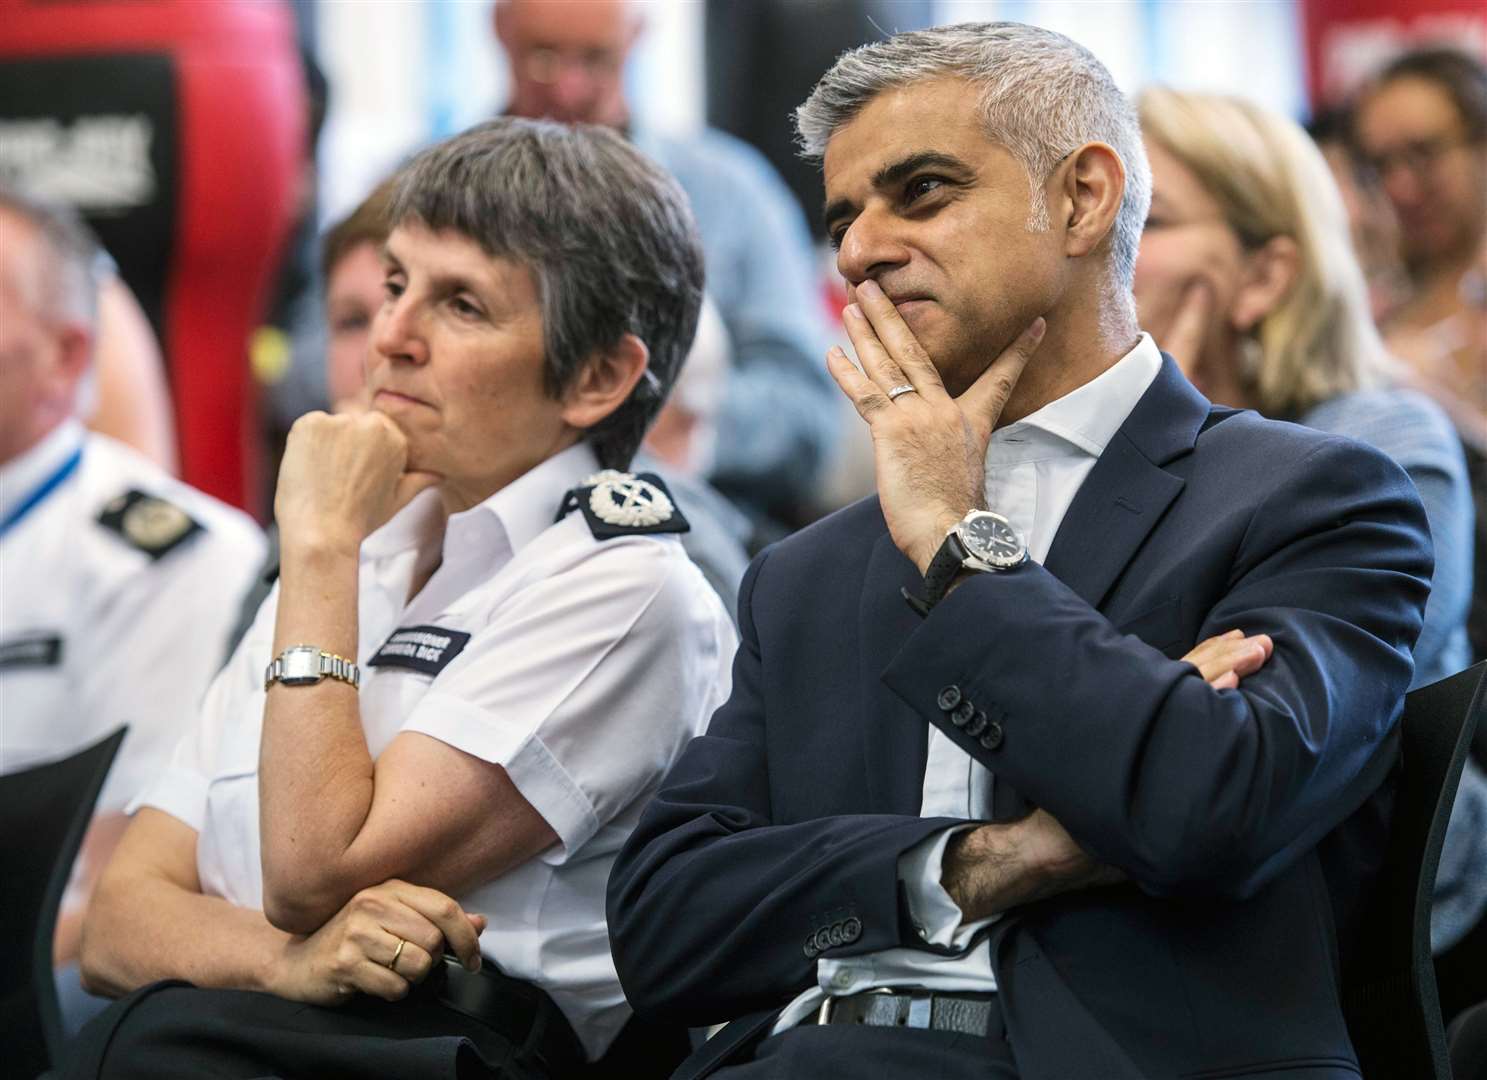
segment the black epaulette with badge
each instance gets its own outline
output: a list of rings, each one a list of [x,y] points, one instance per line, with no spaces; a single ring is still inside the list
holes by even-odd
[[[204,527],[174,503],[161,497],[134,489],[118,496],[108,502],[97,518],[99,524],[154,560],[158,560],[202,531]]]
[[[690,525],[677,507],[664,482],[654,473],[631,473],[614,470],[603,470],[586,479],[566,493],[555,519],[559,522],[575,509],[581,511],[594,537],[603,540],[622,536],[688,532]]]

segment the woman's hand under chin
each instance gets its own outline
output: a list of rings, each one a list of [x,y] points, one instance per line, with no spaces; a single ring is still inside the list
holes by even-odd
[[[355,555],[364,538],[379,527],[421,491],[438,483],[441,477],[429,472],[406,471],[409,450],[406,436],[390,418],[374,410],[334,415],[314,411],[299,418],[291,429],[281,466],[275,500],[275,515],[286,550],[303,545]]]

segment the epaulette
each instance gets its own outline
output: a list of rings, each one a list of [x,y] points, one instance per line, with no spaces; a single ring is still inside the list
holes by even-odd
[[[601,540],[630,535],[688,532],[691,527],[675,504],[663,481],[653,473],[636,474],[606,469],[587,478],[565,494],[554,521],[560,521],[575,509],[580,509],[594,537]]]
[[[159,559],[204,528],[178,506],[158,496],[135,490],[131,490],[109,501],[98,516],[99,523],[154,560]]]

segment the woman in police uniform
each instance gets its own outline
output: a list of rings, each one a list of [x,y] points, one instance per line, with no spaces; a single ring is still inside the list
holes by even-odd
[[[226,1075],[349,1073],[391,1077],[475,1065],[474,1075],[556,1075],[602,1054],[629,1016],[609,957],[602,896],[610,862],[666,768],[726,694],[734,636],[726,613],[676,541],[684,520],[658,484],[622,473],[673,379],[694,331],[702,265],[688,210],[674,183],[612,133],[503,119],[424,152],[398,178],[385,254],[386,298],[376,318],[367,372],[371,412],[303,417],[290,436],[275,505],[283,546],[280,583],[205,700],[200,723],[147,794],[102,884],[85,929],[83,967],[90,986],[131,997],[89,1028],[71,1075],[162,1075],[172,1068]],[[449,951],[466,970],[499,968],[505,977],[455,977],[403,1001]],[[477,1059],[448,1035],[472,1040]]]

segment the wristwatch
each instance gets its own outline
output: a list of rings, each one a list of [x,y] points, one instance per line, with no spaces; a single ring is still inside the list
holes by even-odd
[[[288,686],[313,685],[328,677],[344,682],[355,688],[359,687],[360,672],[357,664],[340,656],[325,652],[314,646],[301,644],[287,648],[267,666],[264,676],[265,691],[276,681]]]
[[[1027,560],[1027,549],[1022,537],[1004,516],[989,511],[971,510],[950,531],[924,574],[924,595],[921,599],[903,590],[904,599],[923,617],[945,596],[954,580],[963,571],[1002,572],[1016,568]]]

